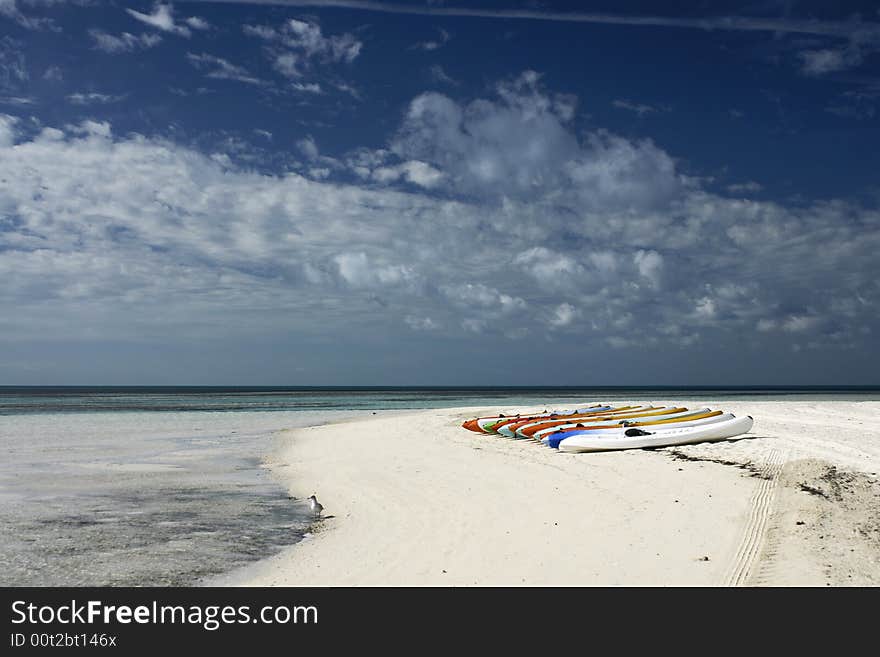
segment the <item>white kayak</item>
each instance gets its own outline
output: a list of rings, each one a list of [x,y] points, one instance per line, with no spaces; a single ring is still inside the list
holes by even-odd
[[[672,429],[686,428],[728,421],[735,418],[734,414],[726,413],[713,416],[688,420],[685,416],[681,421],[659,425],[653,427],[649,425],[638,427],[645,431],[664,431]],[[595,429],[586,429],[572,434],[569,438],[586,435],[593,436],[619,436],[627,427],[616,426],[607,428]],[[539,438],[544,445],[550,445],[553,434],[545,434]],[[558,441],[555,446],[557,447],[567,440],[565,439]]]
[[[615,429],[626,423],[656,422],[681,418],[682,421],[689,417],[700,416],[714,411],[707,407],[698,409],[679,411],[675,409],[670,409],[665,413],[660,413],[663,407],[655,409],[659,413],[652,415],[645,415],[623,419],[611,417],[607,420],[599,418],[595,421],[585,419],[570,423],[562,424],[539,431],[531,437],[540,440],[556,431],[576,430],[578,425],[594,427],[604,427]]]
[[[636,427],[622,429],[618,432],[587,433],[573,436],[562,441],[559,445],[560,452],[584,452],[661,447],[715,441],[729,439],[746,433],[753,427],[753,417],[747,416],[696,426],[658,429],[654,431],[645,431],[651,427],[642,428]]]

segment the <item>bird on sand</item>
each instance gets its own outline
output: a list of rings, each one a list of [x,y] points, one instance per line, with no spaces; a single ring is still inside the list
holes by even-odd
[[[319,503],[315,495],[313,495],[308,498],[309,500],[310,508],[315,518],[319,517],[323,510],[323,506]]]

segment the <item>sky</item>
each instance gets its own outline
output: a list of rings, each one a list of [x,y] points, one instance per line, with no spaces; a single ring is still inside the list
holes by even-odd
[[[199,1],[164,3],[88,0],[0,0],[0,385],[880,385],[880,210],[880,10],[872,2],[535,2]]]

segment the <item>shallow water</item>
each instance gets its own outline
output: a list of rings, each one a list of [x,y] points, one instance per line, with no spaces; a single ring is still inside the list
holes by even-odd
[[[292,500],[261,465],[261,456],[272,448],[272,432],[284,427],[307,426],[359,414],[351,412],[297,413],[97,413],[0,416],[0,448],[4,457],[0,463],[0,585],[24,586],[77,585],[189,585],[269,554],[302,538],[310,519],[304,501]]]

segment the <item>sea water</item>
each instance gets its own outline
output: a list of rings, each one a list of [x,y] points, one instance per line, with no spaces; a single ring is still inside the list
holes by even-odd
[[[595,401],[660,398],[719,399],[813,398],[878,399],[877,390],[653,389],[394,388],[390,389],[140,388],[0,388],[0,586],[192,585],[301,540],[311,521],[305,500],[293,499],[262,464],[277,431],[389,411],[462,406],[498,407],[539,406],[562,410]]]

